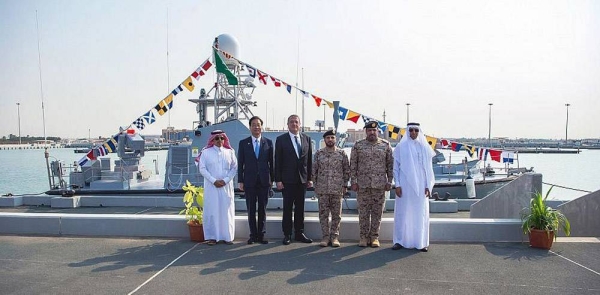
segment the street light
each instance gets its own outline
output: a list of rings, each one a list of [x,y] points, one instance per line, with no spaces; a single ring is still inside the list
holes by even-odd
[[[488,139],[488,144],[490,148],[491,146],[491,111],[493,103],[488,103],[489,107],[489,122]]]
[[[407,109],[407,126],[409,122],[409,109],[410,103],[406,103]]]
[[[568,103],[565,104],[566,108],[566,119],[565,136],[565,144],[567,144],[568,136],[568,112],[570,104]]]
[[[20,122],[20,103],[16,103],[18,110],[18,128],[19,142],[20,146],[22,144],[21,139]]]

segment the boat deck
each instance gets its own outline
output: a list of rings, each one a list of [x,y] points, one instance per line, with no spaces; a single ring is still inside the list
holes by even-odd
[[[340,248],[322,248],[315,244],[293,243],[287,247],[275,240],[267,245],[246,245],[245,240],[238,240],[232,245],[219,244],[213,247],[184,240],[111,238],[0,236],[0,290],[5,294],[331,294],[600,294],[600,242],[596,239],[560,238],[551,251],[529,248],[525,243],[433,243],[428,253],[405,249],[390,251],[391,244],[385,242],[381,248],[357,248],[355,241],[343,242]]]
[[[49,206],[20,206],[16,207],[0,207],[0,213],[56,213],[79,214],[133,214],[156,215],[177,215],[182,208],[172,207],[89,207],[67,208],[53,208]],[[430,218],[469,218],[469,211],[460,211],[456,213],[430,213]],[[358,217],[358,210],[349,209],[343,209],[342,216],[351,217]],[[276,209],[269,209],[266,216],[275,216],[280,217],[282,214],[282,210]],[[306,211],[304,216],[311,217],[318,217],[318,212],[310,212]],[[393,218],[393,211],[389,211],[384,212],[383,217]],[[247,216],[247,211],[236,211],[236,216]]]

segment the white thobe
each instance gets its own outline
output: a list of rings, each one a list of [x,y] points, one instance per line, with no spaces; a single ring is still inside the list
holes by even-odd
[[[426,150],[416,140],[409,140],[403,145],[398,144],[394,151],[394,164],[393,168],[395,185],[402,187],[402,194],[401,198],[395,197],[394,220],[393,243],[397,243],[406,248],[412,248],[421,249],[429,246],[429,200],[425,196],[425,187],[431,191],[433,186],[433,172],[431,164],[431,160],[433,152],[428,146]]]
[[[214,145],[213,147],[203,150],[199,162],[199,171],[204,178],[204,204],[203,227],[206,240],[227,241],[233,241],[235,230],[235,209],[234,196],[233,179],[237,171],[237,160],[234,149],[220,148]],[[215,180],[224,180],[226,184],[225,186],[218,188],[214,185]]]

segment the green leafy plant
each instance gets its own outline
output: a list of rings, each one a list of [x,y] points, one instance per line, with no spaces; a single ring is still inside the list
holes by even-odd
[[[184,204],[185,208],[178,213],[180,214],[185,214],[188,223],[195,224],[203,224],[203,208],[204,188],[195,186],[186,180],[186,184],[182,188],[185,192],[183,199]]]
[[[554,185],[547,192],[544,197],[541,192],[535,192],[533,197],[530,202],[530,206],[528,208],[524,208],[521,215],[522,223],[522,229],[524,234],[528,234],[533,229],[543,230],[548,232],[551,231],[557,231],[561,229],[565,232],[565,235],[570,236],[570,224],[566,216],[559,211],[547,206],[546,201]]]

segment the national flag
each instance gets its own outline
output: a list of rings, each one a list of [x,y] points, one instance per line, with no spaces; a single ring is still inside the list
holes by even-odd
[[[225,75],[229,85],[238,85],[238,80],[236,76],[230,71],[222,60],[218,53],[216,49],[214,49],[214,59],[217,73],[220,73]]]
[[[428,143],[432,148],[433,149],[435,150],[436,146],[436,144],[438,140],[437,138],[425,135],[426,139]]]
[[[357,123],[361,115],[360,114],[350,110],[349,109],[346,118],[346,120],[353,121],[351,122]]]
[[[465,145],[465,149],[471,158],[473,158],[475,155],[476,151],[476,147],[471,145]]]
[[[267,77],[269,77],[268,74],[264,73],[263,73],[259,70],[257,70],[257,74],[258,72],[260,82],[264,84],[265,85],[267,85]],[[292,90],[288,90],[289,93]],[[289,85],[288,86],[289,88]]]
[[[480,148],[482,147],[478,148],[478,156],[479,160],[483,160],[485,161],[487,160],[488,150],[487,148]]]
[[[499,150],[490,149],[489,152],[490,155],[492,160],[498,162],[502,162],[502,156],[501,158],[502,152],[503,151]]]
[[[182,89],[181,85],[178,85],[171,93],[172,95],[176,95],[182,91],[183,91],[183,87]]]
[[[338,107],[338,111],[339,117],[341,120],[345,120],[347,118],[348,110],[348,109],[342,107]]]
[[[321,106],[322,100],[320,97],[316,96],[313,94],[312,96],[315,101],[316,105],[319,107]]]
[[[150,110],[142,116],[143,120],[144,118],[148,124],[151,124],[155,122],[156,121],[154,113]]]
[[[463,145],[459,143],[453,142],[451,144],[451,150],[454,151],[459,152]]]
[[[195,70],[191,75],[193,77],[197,80],[200,78],[198,77],[205,75],[207,70],[212,66],[212,64],[208,58],[204,63]]]
[[[141,116],[132,123],[133,127],[134,126],[139,130],[143,130],[145,127],[145,122],[143,118]]]
[[[180,85],[182,85],[191,92],[193,91],[195,87],[192,81],[191,76],[190,76]]]
[[[400,128],[391,124],[388,124],[387,131],[388,129],[388,136],[393,139],[397,139],[400,133]]]
[[[514,162],[515,157],[515,153],[511,151],[503,151],[502,154],[502,162],[505,163],[513,164]]]
[[[251,66],[247,64],[246,65],[246,66],[248,73],[250,77],[255,78],[256,76],[256,69]]]
[[[277,79],[274,77],[272,76],[270,77],[272,81],[273,82],[275,87],[279,87],[281,86],[281,82]]]

